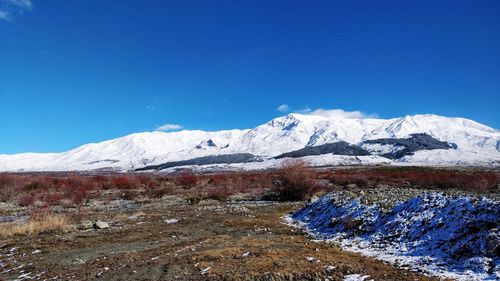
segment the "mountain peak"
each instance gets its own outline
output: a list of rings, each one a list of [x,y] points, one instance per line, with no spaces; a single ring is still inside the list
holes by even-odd
[[[425,164],[430,163],[444,164],[449,163],[500,164],[500,132],[471,120],[462,118],[452,118],[431,114],[408,115],[403,117],[390,119],[376,119],[350,118],[340,115],[324,116],[309,114],[291,113],[272,120],[253,129],[213,131],[187,130],[176,132],[153,132],[137,133],[98,143],[87,144],[63,153],[19,155],[0,155],[0,171],[36,171],[87,170],[106,168],[124,170],[139,168],[146,163],[150,165],[216,155],[245,153],[260,156],[265,159],[309,146],[315,146],[344,141],[349,144],[356,145],[367,140],[395,138],[404,138],[417,133],[425,133],[440,141],[457,144],[457,150],[444,152],[439,149],[431,152],[419,152],[404,159],[407,163]],[[378,149],[385,150],[386,146]]]

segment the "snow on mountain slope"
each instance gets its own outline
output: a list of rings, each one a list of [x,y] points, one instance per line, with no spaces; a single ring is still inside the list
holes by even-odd
[[[228,130],[211,132],[199,131],[184,131],[167,133],[159,132],[138,133],[98,143],[87,144],[63,153],[31,153],[8,155],[0,153],[0,171],[37,171],[86,170],[106,168],[125,170],[172,161],[184,160],[211,155],[242,153],[248,153],[265,157],[272,157],[308,146],[312,146],[341,141],[345,141],[352,144],[358,144],[365,140],[384,138],[405,138],[414,133],[426,133],[439,140],[458,144],[457,150],[443,150],[419,151],[396,161],[400,163],[460,165],[500,165],[500,131],[467,119],[459,118],[451,118],[428,114],[389,119],[352,119],[340,117],[329,118],[315,115],[292,114],[276,118],[253,129],[241,130]]]

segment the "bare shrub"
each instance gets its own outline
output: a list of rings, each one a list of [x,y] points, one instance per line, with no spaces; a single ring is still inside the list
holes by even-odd
[[[227,176],[223,174],[216,174],[218,175],[214,175],[210,176],[209,183],[210,184],[215,185],[213,186],[217,186],[224,185],[227,181]]]
[[[209,199],[212,199],[224,202],[228,200],[229,197],[233,194],[233,190],[231,188],[227,187],[219,186],[220,187],[215,187],[208,190],[206,197]]]
[[[150,179],[146,182],[146,186],[149,188],[155,188],[159,187],[160,184],[159,183],[156,179]]]
[[[88,211],[80,207],[78,207],[76,213],[73,213],[71,216],[71,221],[75,223],[79,223],[87,219],[89,215]]]
[[[276,194],[279,201],[298,201],[308,199],[316,189],[316,185],[314,181],[314,171],[301,161],[291,161],[283,163],[285,164],[277,170],[277,176],[273,190]]]
[[[18,202],[18,205],[24,207],[33,205],[35,201],[35,196],[29,193],[27,193],[22,195],[21,195]]]
[[[176,178],[176,180],[177,184],[178,184],[184,188],[190,188],[196,186],[196,185],[198,182],[199,178],[190,171],[186,171],[184,172]]]
[[[116,177],[115,177],[112,184],[114,188],[123,189],[131,189],[135,188],[137,183],[133,177],[129,175],[124,175]]]
[[[355,185],[359,188],[363,188],[367,187],[369,183],[368,179],[365,176],[359,175],[357,176],[356,176],[351,179],[352,183],[357,184]]]
[[[0,202],[10,202],[14,201],[17,194],[18,193],[15,187],[13,186],[0,186]]]
[[[144,193],[146,197],[151,198],[161,198],[166,195],[172,194],[172,188],[155,187],[153,188],[146,188],[145,192]]]
[[[52,192],[54,193],[49,193],[45,194],[42,196],[42,200],[47,204],[52,206],[57,205],[58,205],[60,201],[64,198],[64,195],[62,193],[56,192]]]

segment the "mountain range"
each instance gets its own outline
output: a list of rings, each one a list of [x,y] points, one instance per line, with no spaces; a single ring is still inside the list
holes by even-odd
[[[136,170],[163,170],[167,171],[180,168],[205,169],[263,169],[275,167],[289,158],[300,158],[314,166],[343,165],[375,165],[380,164],[393,165],[500,166],[500,131],[468,119],[446,117],[430,114],[424,114],[388,119],[354,119],[337,116],[329,117],[293,113],[272,120],[253,129],[212,131],[187,130],[175,132],[152,132],[136,133],[103,142],[87,144],[62,153],[40,153],[0,154],[0,171],[78,171],[101,170],[127,171]]]

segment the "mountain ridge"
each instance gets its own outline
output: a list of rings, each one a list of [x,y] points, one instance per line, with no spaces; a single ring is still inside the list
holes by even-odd
[[[252,129],[239,129],[215,131],[185,130],[174,132],[148,132],[136,133],[97,143],[89,143],[68,151],[59,153],[40,153],[0,154],[0,171],[45,171],[88,170],[108,168],[118,170],[133,170],[149,165],[157,165],[162,163],[185,160],[214,155],[248,153],[261,157],[270,159],[279,155],[309,146],[314,146],[343,141],[356,146],[363,142],[376,139],[405,138],[417,133],[425,133],[440,141],[457,144],[456,152],[434,152],[441,158],[432,160],[433,153],[417,153],[397,161],[402,163],[460,165],[498,165],[500,161],[500,131],[469,119],[457,117],[447,117],[431,114],[420,114],[388,119],[369,118],[359,119],[291,113],[271,120]]]

